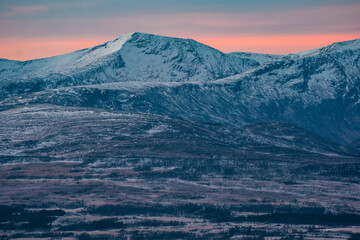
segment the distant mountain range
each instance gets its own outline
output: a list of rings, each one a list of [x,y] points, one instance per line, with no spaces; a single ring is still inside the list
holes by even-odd
[[[300,149],[308,149],[306,143],[309,138],[304,129],[322,137],[321,143],[317,143],[324,152],[341,153],[345,151],[332,141],[342,144],[348,144],[360,138],[360,39],[344,42],[335,43],[329,46],[301,53],[284,55],[272,55],[253,53],[225,53],[192,40],[166,37],[142,33],[132,33],[94,47],[59,56],[22,62],[0,59],[0,108],[2,116],[11,113],[10,109],[30,104],[51,104],[81,108],[98,108],[129,113],[162,115],[193,122],[206,122],[210,124],[220,124],[224,128],[254,131],[268,132],[270,134],[261,134],[262,144],[279,142],[289,145],[293,139]],[[278,138],[280,130],[286,128],[299,133]],[[280,125],[274,129],[273,121]]]

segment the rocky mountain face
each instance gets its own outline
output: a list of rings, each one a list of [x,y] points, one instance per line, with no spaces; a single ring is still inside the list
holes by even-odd
[[[310,130],[316,133],[343,143],[350,142],[359,138],[359,121],[358,117],[360,113],[359,99],[360,81],[360,39],[346,42],[336,43],[327,47],[284,57],[282,61],[271,62],[245,74],[225,79],[221,82],[234,90],[250,113],[253,117],[266,121],[270,119],[289,122]]]

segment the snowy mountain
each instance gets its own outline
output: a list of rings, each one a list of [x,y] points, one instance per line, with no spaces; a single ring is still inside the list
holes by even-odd
[[[290,123],[306,129],[312,132],[340,143],[350,143],[360,137],[360,101],[359,97],[360,85],[360,39],[332,44],[326,47],[305,52],[283,56],[233,53],[227,55],[191,40],[169,38],[146,34],[134,33],[97,47],[69,54],[69,56],[79,55],[77,64],[71,66],[81,66],[77,70],[85,69],[87,78],[74,78],[65,86],[80,85],[73,87],[60,87],[56,85],[24,90],[27,85],[21,79],[21,87],[15,84],[16,80],[9,78],[1,83],[9,83],[4,89],[17,97],[7,98],[0,102],[0,109],[4,110],[25,104],[46,103],[69,106],[105,108],[131,112],[145,112],[173,116],[191,120],[219,123],[238,128],[252,123],[273,121]],[[123,59],[124,65],[111,72],[113,78],[103,72],[104,68],[98,72],[88,72],[89,67],[80,64],[97,64],[104,66],[105,61],[84,61],[94,55],[107,59]],[[114,54],[94,54],[98,51],[103,53],[106,46],[120,41]],[[3,60],[2,67],[9,69],[1,72],[2,76],[10,76],[9,70],[14,62]],[[40,60],[34,60],[35,64],[46,61],[50,62],[68,55]],[[126,73],[128,74],[127,82],[122,82],[125,78],[116,78]],[[255,67],[245,72],[244,64],[245,60],[252,64],[245,64],[248,68]],[[159,78],[152,78],[155,72],[159,73]],[[227,75],[232,76],[216,80],[218,77]],[[26,95],[22,93],[36,91],[36,93]],[[41,91],[43,88],[51,88],[56,89]],[[39,71],[46,68],[38,68],[31,71]],[[48,78],[48,82],[54,82],[54,78]],[[162,62],[153,59],[170,60]],[[58,66],[70,66],[65,63]],[[232,60],[238,57],[238,61]]]
[[[254,67],[252,62],[247,63],[240,57],[234,58],[208,46],[199,43],[193,40],[167,37],[135,32],[94,47],[81,50],[71,53],[53,57],[22,62],[18,61],[12,61],[4,59],[0,60],[0,88],[1,98],[39,91],[43,90],[69,86],[74,86],[115,82],[137,81],[146,82],[200,82],[213,80],[241,73]]]
[[[232,88],[236,91],[244,105],[252,116],[256,119],[269,120],[279,120],[289,122],[305,128],[326,137],[342,142],[350,142],[359,137],[360,132],[359,125],[360,107],[359,103],[360,85],[360,39],[337,43],[326,47],[296,54],[286,56],[280,61],[271,62],[244,74],[225,79],[219,82]]]

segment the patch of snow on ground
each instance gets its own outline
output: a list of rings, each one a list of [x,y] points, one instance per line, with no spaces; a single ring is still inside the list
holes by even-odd
[[[147,131],[150,134],[154,134],[164,132],[168,129],[168,126],[166,125],[158,125],[153,127]]]

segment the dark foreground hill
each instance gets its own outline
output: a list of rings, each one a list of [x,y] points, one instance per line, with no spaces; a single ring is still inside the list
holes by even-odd
[[[333,159],[351,159],[352,157],[341,149],[336,143],[326,140],[298,127],[283,123],[263,123],[253,124],[241,129],[235,129],[219,125],[196,122],[158,115],[139,113],[131,113],[102,110],[94,108],[84,108],[64,107],[52,105],[32,105],[0,112],[0,119],[3,124],[0,127],[0,136],[2,140],[0,144],[0,155],[2,163],[16,162],[16,159],[26,161],[52,161],[67,160],[114,162],[118,159],[131,158],[149,158],[168,159],[172,161],[179,159],[212,159],[216,158],[241,160],[246,159],[298,161],[319,161]]]

